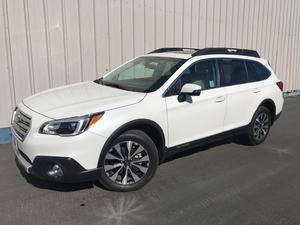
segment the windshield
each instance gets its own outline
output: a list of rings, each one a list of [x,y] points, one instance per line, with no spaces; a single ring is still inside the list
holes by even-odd
[[[156,90],[162,86],[171,76],[186,60],[184,59],[161,57],[144,56],[146,57],[140,57],[121,66],[117,70],[113,71],[106,76],[94,81],[97,83],[104,85],[111,86],[122,89],[131,91],[144,92],[151,92]]]

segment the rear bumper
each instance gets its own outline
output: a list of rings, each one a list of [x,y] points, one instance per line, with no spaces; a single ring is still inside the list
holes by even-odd
[[[273,123],[280,118],[281,114],[281,112],[279,113],[276,115],[275,115]]]

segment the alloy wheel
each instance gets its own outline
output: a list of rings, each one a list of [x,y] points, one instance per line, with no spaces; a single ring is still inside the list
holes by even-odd
[[[253,128],[254,136],[254,138],[258,141],[259,141],[265,138],[268,133],[270,126],[270,120],[268,114],[265,112],[263,112],[259,114],[255,120]]]
[[[127,185],[136,183],[142,179],[148,171],[150,162],[149,156],[147,150],[140,144],[136,142],[132,141],[124,141],[126,142],[121,142],[115,145],[111,148],[109,150],[106,154],[104,161],[104,169],[107,176],[110,180],[118,184]]]

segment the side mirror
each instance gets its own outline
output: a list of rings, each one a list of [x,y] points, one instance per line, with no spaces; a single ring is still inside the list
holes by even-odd
[[[186,101],[186,97],[189,96],[198,96],[202,93],[201,92],[202,87],[199,85],[194,84],[190,83],[188,83],[184,85],[183,86],[178,96],[178,101],[181,102]]]

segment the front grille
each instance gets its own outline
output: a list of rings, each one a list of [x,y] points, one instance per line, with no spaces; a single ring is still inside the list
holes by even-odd
[[[22,141],[25,139],[31,127],[31,117],[27,115],[23,112],[18,109],[17,108],[13,115],[12,126],[13,130],[18,138]]]

